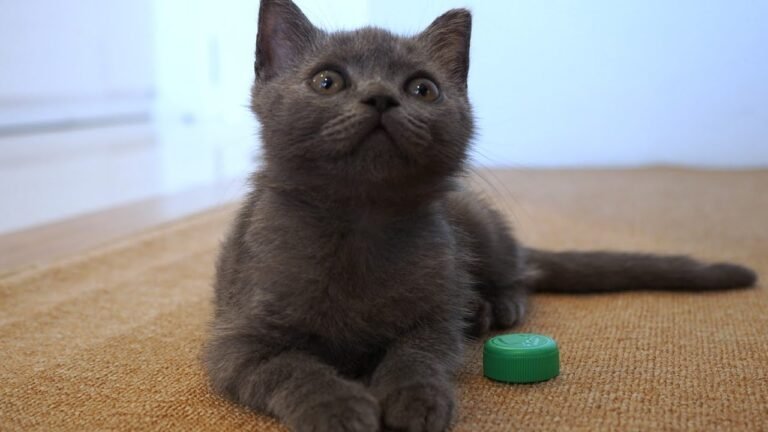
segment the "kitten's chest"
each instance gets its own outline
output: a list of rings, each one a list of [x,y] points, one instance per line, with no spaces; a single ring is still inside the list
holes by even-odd
[[[306,262],[305,272],[295,274],[301,279],[302,295],[296,318],[309,324],[321,336],[337,339],[382,338],[394,337],[427,315],[443,312],[457,315],[461,293],[461,266],[457,259],[456,245],[451,232],[440,218],[427,219],[386,224],[362,223],[311,232],[295,233],[305,237],[301,244],[312,244],[311,248],[305,249],[302,261]]]

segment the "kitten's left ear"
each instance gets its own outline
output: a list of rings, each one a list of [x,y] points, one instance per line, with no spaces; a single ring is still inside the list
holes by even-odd
[[[254,67],[257,78],[265,81],[279,74],[294,63],[311,45],[320,32],[291,0],[261,0],[259,14],[256,56]]]
[[[443,66],[457,83],[466,87],[469,68],[469,60],[472,13],[465,9],[452,9],[440,16],[423,32],[416,37],[425,42],[433,59]]]

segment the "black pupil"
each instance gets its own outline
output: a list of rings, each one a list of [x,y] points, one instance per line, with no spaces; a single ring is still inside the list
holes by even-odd
[[[328,76],[324,76],[326,77],[323,77],[320,83],[320,87],[325,90],[329,89],[333,86],[334,82],[332,78]]]
[[[429,92],[430,91],[428,86],[427,85],[423,83],[419,83],[416,87],[416,93],[420,96],[426,96]]]

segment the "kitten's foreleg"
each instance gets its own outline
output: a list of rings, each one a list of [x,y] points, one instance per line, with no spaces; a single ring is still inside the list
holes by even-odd
[[[371,391],[380,400],[384,427],[412,432],[439,432],[448,429],[453,418],[456,405],[453,380],[461,361],[464,343],[460,324],[443,322],[430,325],[423,325],[396,341],[389,349],[371,378]]]
[[[206,360],[213,386],[221,393],[227,395],[235,401],[257,411],[273,414],[295,431],[330,432],[340,431],[351,432],[367,432],[379,430],[380,414],[378,402],[362,384],[339,377],[335,369],[312,356],[301,352],[286,351],[266,359],[254,353],[252,344],[244,345],[244,341],[219,341],[218,346],[208,351]]]

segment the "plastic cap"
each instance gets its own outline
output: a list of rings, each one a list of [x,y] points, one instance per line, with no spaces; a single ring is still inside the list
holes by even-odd
[[[557,344],[552,338],[543,335],[526,333],[509,334],[492,337],[484,344],[483,367],[484,375],[493,380],[512,383],[530,383],[548,380],[555,377],[559,374],[559,352]]]

